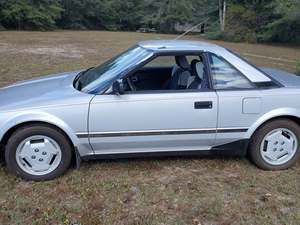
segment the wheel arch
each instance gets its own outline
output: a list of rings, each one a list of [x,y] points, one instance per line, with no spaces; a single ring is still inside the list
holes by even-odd
[[[17,124],[6,131],[2,137],[1,141],[0,141],[2,145],[6,145],[7,142],[13,133],[20,128],[25,126],[32,125],[40,125],[50,127],[59,131],[65,136],[73,148],[75,147],[75,146],[73,142],[69,136],[63,129],[58,126],[48,122],[43,121],[39,121],[35,120],[34,121],[30,121],[22,122],[18,124]]]
[[[73,147],[77,147],[78,145],[78,139],[75,132],[63,121],[55,116],[52,115],[47,113],[25,113],[27,114],[22,114],[12,118],[11,118],[3,123],[1,127],[0,134],[0,143],[5,145],[5,144],[14,131],[23,126],[31,124],[43,124],[54,128],[62,132],[66,137],[70,143]]]
[[[246,138],[251,139],[255,132],[261,127],[267,123],[268,123],[274,120],[281,119],[288,119],[293,121],[299,125],[300,127],[300,110],[294,109],[285,108],[283,109],[275,110],[268,113],[259,118],[248,130],[246,134]]]

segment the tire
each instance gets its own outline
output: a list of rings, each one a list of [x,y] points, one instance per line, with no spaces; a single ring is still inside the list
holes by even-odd
[[[265,124],[256,131],[251,139],[248,151],[251,161],[255,164],[260,168],[266,170],[282,170],[287,169],[293,166],[297,161],[300,157],[300,128],[298,124],[291,120],[287,119],[276,119]],[[274,157],[269,158],[269,155],[274,156]],[[291,147],[287,147],[286,143],[290,143],[287,145]],[[290,151],[292,153],[287,153]]]
[[[59,130],[47,125],[39,124],[24,126],[18,129],[12,134],[7,143],[5,150],[5,160],[9,172],[26,180],[41,181],[53,179],[63,174],[70,166],[72,155],[72,147],[66,136]]]

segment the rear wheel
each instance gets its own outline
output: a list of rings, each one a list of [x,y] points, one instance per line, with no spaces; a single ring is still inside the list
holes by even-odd
[[[8,141],[5,152],[5,158],[8,169],[10,172],[27,180],[34,180],[36,181],[53,179],[64,173],[70,165],[72,154],[72,148],[68,140],[63,133],[56,129],[49,126],[41,125],[28,125],[30,126],[25,126],[15,131]]]
[[[249,150],[249,154],[252,161],[259,167],[266,170],[279,170],[286,169],[294,165],[300,156],[300,127],[294,122],[290,120],[286,119],[278,119],[267,123],[257,130],[252,139],[250,143]]]

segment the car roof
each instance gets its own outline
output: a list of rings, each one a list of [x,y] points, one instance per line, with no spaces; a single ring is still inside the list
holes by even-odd
[[[142,41],[138,43],[139,46],[150,50],[158,52],[169,51],[188,51],[192,50],[217,52],[226,50],[226,49],[220,46],[211,43],[199,41],[181,40],[151,40],[147,41]]]
[[[138,46],[159,53],[193,51],[200,51],[209,52],[222,57],[228,61],[232,65],[244,74],[250,81],[255,82],[267,82],[272,81],[266,74],[259,70],[225,48],[218,45],[206,42],[185,40],[150,40],[148,41],[142,41],[138,43]]]

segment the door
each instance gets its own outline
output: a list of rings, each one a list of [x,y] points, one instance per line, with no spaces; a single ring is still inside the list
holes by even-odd
[[[217,103],[217,94],[213,91],[191,91],[186,90],[170,93],[159,92],[147,93],[139,93],[119,95],[97,95],[92,101],[90,105],[89,130],[90,143],[95,153],[99,154],[120,153],[133,153],[146,152],[169,151],[208,150],[214,144],[216,132],[218,104]]]

